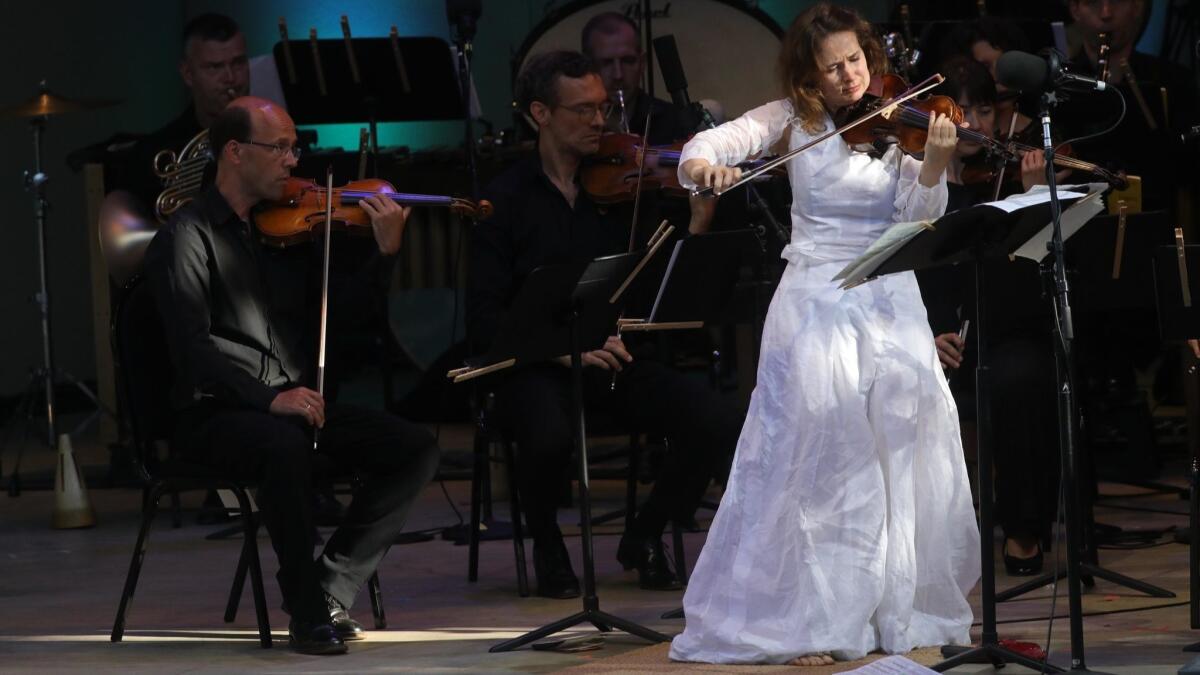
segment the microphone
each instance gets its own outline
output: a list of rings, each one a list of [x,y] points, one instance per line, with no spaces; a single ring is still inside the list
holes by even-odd
[[[1089,91],[1104,91],[1107,87],[1106,83],[1097,79],[1072,73],[1066,69],[1058,52],[1051,50],[1046,58],[1020,51],[1007,51],[998,58],[996,65],[996,78],[997,82],[1011,89],[1017,89],[1025,91],[1050,91],[1056,89],[1071,89]]]
[[[455,26],[459,36],[463,42],[472,42],[475,36],[477,24],[482,12],[482,0],[445,0],[448,21]]]
[[[690,102],[687,91],[688,84],[679,55],[674,35],[668,34],[653,39],[653,45],[654,51],[657,56],[665,87],[669,93],[674,104],[680,107],[688,107]]]
[[[700,104],[691,102],[688,93],[688,84],[680,58],[674,36],[668,34],[653,39],[653,48],[658,60],[664,83],[675,106],[681,110],[680,121],[687,129],[694,130],[703,123],[707,127],[716,126],[707,110]]]

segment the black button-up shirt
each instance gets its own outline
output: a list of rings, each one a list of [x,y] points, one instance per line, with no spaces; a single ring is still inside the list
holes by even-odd
[[[626,251],[629,227],[608,216],[580,189],[573,208],[543,171],[540,157],[536,153],[512,166],[488,185],[482,195],[494,205],[493,217],[476,225],[472,232],[466,305],[467,332],[476,353],[484,352],[496,336],[501,319],[530,273],[539,266],[589,260]]]
[[[159,231],[146,252],[146,273],[163,320],[174,369],[173,405],[179,410],[207,400],[224,405],[267,410],[280,390],[302,385],[314,386],[321,278],[322,245],[299,245],[280,248],[264,245],[252,224],[241,221],[214,185],[176,213],[169,224]],[[329,297],[330,368],[339,337],[372,317],[395,257],[380,255],[373,238],[334,236]]]
[[[266,254],[250,224],[239,219],[217,188],[212,186],[175,214],[168,225],[158,232],[147,251],[145,270],[165,326],[174,372],[173,405],[180,410],[208,398],[222,403],[267,410],[280,389],[299,384],[304,370],[296,356],[296,337],[271,310],[264,259]]]

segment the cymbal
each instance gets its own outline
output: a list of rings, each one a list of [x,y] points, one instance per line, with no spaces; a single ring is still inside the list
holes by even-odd
[[[50,116],[81,111],[98,109],[118,104],[118,100],[76,100],[59,96],[48,90],[43,81],[40,93],[24,102],[0,107],[0,118],[21,118]]]

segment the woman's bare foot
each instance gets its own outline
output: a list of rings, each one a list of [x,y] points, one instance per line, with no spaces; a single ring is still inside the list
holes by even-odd
[[[832,665],[836,663],[831,655],[826,653],[813,654],[801,656],[789,661],[787,665],[798,666],[813,666]]]

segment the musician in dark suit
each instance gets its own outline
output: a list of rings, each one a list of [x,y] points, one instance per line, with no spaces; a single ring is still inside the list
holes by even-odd
[[[382,411],[332,403],[314,390],[313,321],[304,289],[313,287],[301,272],[286,278],[298,258],[260,242],[252,210],[262,202],[280,199],[298,155],[295,125],[283,108],[260,98],[236,98],[213,122],[209,132],[217,161],[216,183],[179,211],[154,239],[147,253],[147,276],[163,321],[172,361],[176,423],[173,445],[187,458],[257,484],[261,516],[279,560],[278,580],[290,618],[289,631],[293,648],[308,654],[345,653],[345,641],[361,638],[363,630],[346,612],[402,527],[409,508],[436,469],[438,453],[433,436],[423,428]],[[318,460],[363,479],[341,523],[316,561],[313,557],[312,473]],[[370,218],[377,254],[360,266],[363,280],[397,253],[409,210],[375,195],[360,203]],[[329,303],[344,317],[360,313],[365,281],[351,279]],[[314,451],[314,429],[320,429],[319,444]]]
[[[597,152],[609,100],[597,68],[582,54],[563,51],[539,55],[530,60],[517,80],[517,105],[539,125],[538,151],[497,177],[482,194],[496,207],[493,217],[478,224],[472,234],[466,317],[469,336],[477,352],[485,351],[498,332],[501,320],[529,274],[539,266],[585,260],[625,251],[629,235],[629,220],[615,217],[592,200],[580,185],[579,170],[584,158]],[[680,585],[664,554],[661,537],[669,520],[690,519],[712,478],[726,473],[741,424],[741,416],[699,382],[650,359],[635,358],[621,338],[613,335],[602,348],[583,354],[586,409],[608,411],[622,422],[644,432],[664,434],[670,448],[656,484],[638,514],[633,529],[623,535],[617,556],[625,568],[636,568],[642,588],[675,589]],[[558,506],[568,493],[571,442],[569,418],[570,382],[566,356],[506,373],[495,387],[500,422],[516,443],[518,478],[523,510],[533,539],[538,595],[559,598],[576,597],[580,591],[556,518]]]

